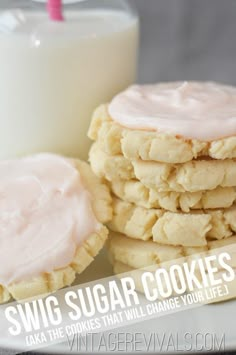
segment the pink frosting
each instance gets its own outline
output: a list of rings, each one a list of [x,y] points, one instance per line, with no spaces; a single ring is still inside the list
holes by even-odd
[[[109,113],[113,120],[123,126],[131,129],[157,131],[164,133],[190,138],[208,141],[230,136],[236,135],[236,88],[212,82],[171,82],[169,83],[162,83],[154,85],[132,86],[125,91],[116,96],[109,105]]]
[[[0,275],[0,284],[7,286],[11,283],[23,280],[67,266],[72,262],[77,247],[90,235],[101,226],[96,219],[91,207],[89,192],[84,187],[79,173],[71,160],[59,156],[47,154],[42,154],[18,160],[0,161],[0,258],[1,262]]]

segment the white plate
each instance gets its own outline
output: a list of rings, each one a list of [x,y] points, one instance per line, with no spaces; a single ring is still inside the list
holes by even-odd
[[[195,351],[211,351],[236,350],[236,301],[229,301],[220,304],[204,306],[190,310],[176,313],[147,321],[140,322],[128,327],[117,328],[116,330],[112,330],[112,340],[109,332],[98,334],[93,338],[94,344],[93,348],[89,353],[97,353],[100,341],[102,336],[106,344],[103,348],[99,348],[101,353],[111,353],[112,347],[119,345],[117,344],[113,345],[114,339],[123,339],[124,333],[128,333],[130,339],[131,335],[136,333],[136,352],[161,353],[167,353],[180,354],[188,350]],[[78,277],[77,282],[83,283],[110,276],[112,275],[112,269],[107,259],[105,252],[103,251],[83,274]],[[62,343],[49,348],[41,349],[39,352],[65,354],[85,353],[79,348],[75,346],[71,350],[68,344]],[[0,338],[0,346],[7,345]],[[131,346],[126,345],[126,349],[131,350]],[[8,350],[14,345],[9,343]],[[135,345],[133,345],[133,351],[128,352],[134,353]],[[14,344],[15,349],[18,344]],[[154,336],[155,338],[155,347],[154,344]]]

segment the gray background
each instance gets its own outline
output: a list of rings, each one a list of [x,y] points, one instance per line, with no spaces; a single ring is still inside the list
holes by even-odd
[[[141,24],[141,46],[139,76],[139,82],[151,82],[167,80],[215,80],[236,85],[236,0],[133,0],[140,14]]]

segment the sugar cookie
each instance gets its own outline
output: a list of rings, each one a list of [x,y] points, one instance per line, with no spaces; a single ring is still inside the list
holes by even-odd
[[[234,187],[236,184],[236,161],[232,159],[221,160],[214,160],[202,159],[181,164],[171,164],[137,160],[129,160],[120,155],[111,156],[103,152],[96,142],[92,147],[89,154],[91,166],[95,174],[110,181],[115,181],[120,179],[125,180],[130,180],[135,179],[139,181],[144,185],[159,192],[194,192],[208,190],[213,190],[219,187]]]
[[[230,250],[229,248],[231,245],[232,255],[231,253],[232,258],[231,265],[236,268],[236,237],[235,235],[225,240],[210,242],[204,247],[189,248],[177,246],[179,247],[168,246],[159,244],[152,241],[147,241],[137,240],[133,238],[129,238],[122,234],[111,232],[107,243],[107,247],[110,254],[112,262],[118,261],[134,269],[139,269],[172,261],[177,262],[179,259],[201,254],[206,255],[210,252],[217,254],[217,249],[222,250],[225,246],[225,250]]]
[[[235,117],[236,89],[232,87],[215,83],[184,82],[162,83],[154,85],[132,86],[113,99],[109,105],[102,105],[95,111],[89,131],[89,138],[98,141],[104,151],[111,155],[121,154],[130,159],[138,159],[171,163],[183,163],[206,155],[215,159],[236,158],[236,126]]]
[[[236,188],[232,187],[217,187],[216,189],[208,191],[188,192],[159,192],[154,189],[147,187],[138,180],[123,180],[118,180],[110,181],[110,186],[112,191],[116,196],[125,201],[136,204],[138,206],[149,208],[160,208],[174,212],[181,210],[184,212],[188,212],[192,209],[207,209],[228,208],[232,206],[236,199]]]
[[[236,205],[228,209],[214,210],[197,210],[190,213],[172,212],[166,211],[162,209],[148,209],[114,198],[113,203],[114,214],[112,220],[107,225],[112,231],[122,233],[131,238],[140,239],[146,241],[152,239],[155,243],[170,245],[180,245],[188,247],[198,247],[207,245],[207,239],[222,239],[231,237],[236,231]]]
[[[105,243],[108,233],[107,228],[102,224],[109,221],[112,215],[111,198],[108,188],[93,173],[87,163],[50,154],[41,154],[35,156],[19,159],[0,162],[0,254],[1,261],[0,282],[0,303],[6,302],[12,297],[17,300],[55,291],[72,283],[77,273],[81,273],[93,260]]]

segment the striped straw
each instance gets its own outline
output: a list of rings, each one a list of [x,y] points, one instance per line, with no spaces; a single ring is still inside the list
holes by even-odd
[[[52,21],[64,21],[63,12],[62,0],[47,0],[47,9],[49,16]]]

